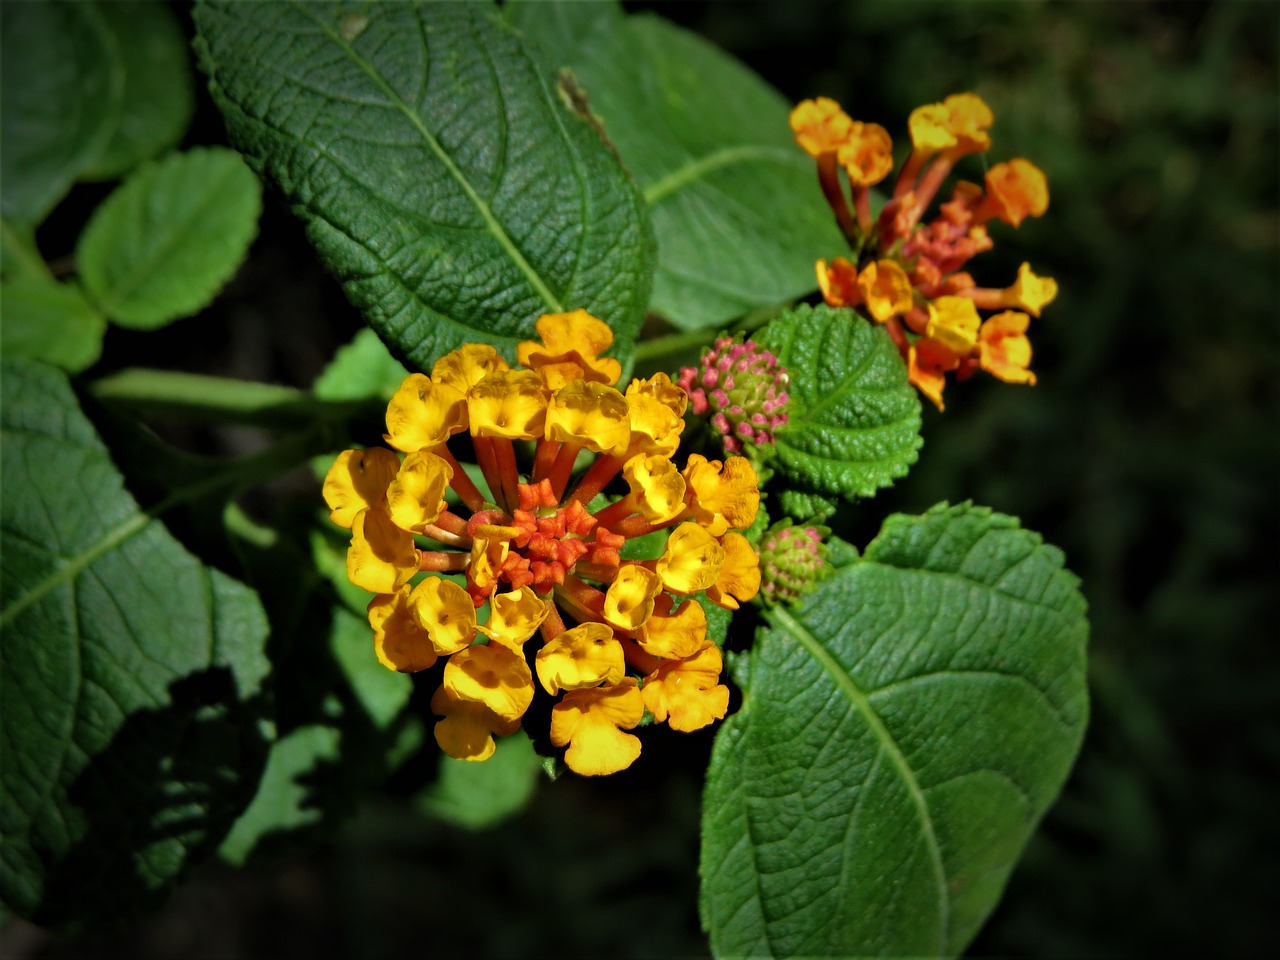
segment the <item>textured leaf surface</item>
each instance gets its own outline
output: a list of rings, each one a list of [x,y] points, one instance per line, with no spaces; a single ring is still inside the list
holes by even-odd
[[[547,18],[547,24],[528,26],[542,38],[554,63],[570,66],[621,157],[641,185],[650,210],[660,253],[651,306],[681,328],[692,329],[718,324],[759,307],[789,300],[815,290],[814,260],[846,248],[818,187],[813,161],[795,146],[788,126],[789,103],[750,70],[698,36],[651,15],[619,19],[605,12],[593,20],[590,34],[566,50],[558,45],[582,32],[586,14]],[[526,23],[540,18],[536,4],[515,8]]]
[[[203,63],[235,144],[276,183],[307,225],[309,236],[372,326],[412,366],[428,369],[438,355],[465,342],[487,339],[513,356],[516,341],[533,336],[533,324],[542,313],[585,308],[612,324],[617,339],[614,352],[625,360],[648,302],[653,266],[653,243],[642,198],[590,125],[570,112],[520,37],[491,6],[474,4],[366,5],[205,3],[195,10]]]
[[[113,38],[123,74],[123,93],[118,121],[104,149],[84,175],[101,179],[114,177],[176,145],[182,139],[194,109],[194,85],[186,38],[172,10],[166,4],[148,0],[111,0],[96,6]]]
[[[757,338],[788,369],[791,404],[787,426],[777,432],[778,471],[802,488],[845,497],[868,496],[906,473],[917,457],[920,444],[920,401],[906,378],[906,369],[888,336],[848,310],[802,305],[780,316]]]
[[[0,284],[0,348],[7,357],[21,356],[45,361],[72,372],[78,372],[93,364],[100,355],[107,321],[86,299],[77,286],[38,276],[20,278]]]
[[[6,359],[2,375],[3,500],[0,504],[0,714],[4,760],[0,773],[0,896],[15,910],[41,924],[113,924],[158,903],[184,868],[211,852],[252,794],[262,759],[257,700],[268,666],[263,650],[267,624],[256,594],[188,554],[158,521],[139,510],[62,375],[50,367]]]
[[[936,507],[922,517],[892,516],[860,560],[850,560],[798,608],[777,608],[760,631],[747,664],[743,706],[717,734],[704,801],[701,912],[716,955],[888,956],[957,954],[970,941],[996,903],[1024,843],[1057,794],[1078,751],[1087,718],[1084,605],[1074,577],[1062,568],[1062,555],[1008,517],[964,505]]]
[[[256,233],[261,206],[261,188],[256,178],[236,152],[217,148],[202,148],[139,168],[95,211],[77,245],[77,258],[83,282],[101,310],[119,325],[137,329],[152,329],[200,310],[215,296],[241,263]]]
[[[5,218],[26,226],[37,226],[102,151],[118,122],[124,77],[113,38],[96,4],[50,0],[39,3],[0,3],[0,138],[4,145],[0,155],[0,208]]]

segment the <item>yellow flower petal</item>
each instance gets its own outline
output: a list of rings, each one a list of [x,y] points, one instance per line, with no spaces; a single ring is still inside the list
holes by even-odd
[[[465,398],[463,393],[446,384],[437,384],[424,374],[411,374],[400,386],[389,403],[386,416],[387,432],[384,437],[391,446],[406,452],[437,446],[453,434],[466,429],[467,423]]]
[[[536,372],[525,370],[505,370],[491,374],[473,385],[467,395],[467,405],[471,432],[477,436],[517,439],[531,439],[541,437],[547,408],[547,401],[542,379]]]
[[[855,266],[846,258],[836,257],[829,264],[823,259],[819,259],[815,266],[818,283],[827,304],[833,307],[850,307],[858,305],[861,301],[862,294],[857,284],[858,274]]]
[[[518,721],[532,701],[534,690],[532,674],[523,658],[502,645],[479,645],[469,647],[451,657],[444,668],[443,685],[454,698],[483,704],[497,716],[508,721]]]
[[[630,495],[635,507],[650,523],[661,524],[673,519],[683,511],[685,506],[686,482],[674,463],[666,457],[658,455],[644,456],[633,456],[623,467],[623,475],[630,487]]]
[[[758,478],[749,461],[743,457],[732,457],[726,462],[710,461],[698,454],[691,454],[683,473],[687,486],[686,496],[690,517],[707,527],[711,534],[719,536],[730,528],[747,529],[754,521],[759,504]]]
[[[1058,291],[1058,285],[1054,279],[1035,275],[1029,264],[1024,262],[1019,269],[1017,280],[1009,290],[1014,305],[1020,307],[1035,317],[1039,317],[1041,309],[1055,299]]]
[[[976,345],[981,319],[972,300],[964,297],[941,296],[928,304],[929,318],[925,336],[938,342],[962,357],[968,355]]]
[[[436,383],[447,384],[465,395],[474,385],[488,375],[510,369],[506,360],[499,355],[493,346],[486,344],[468,344],[441,357],[432,368],[431,379]]]
[[[453,475],[452,467],[442,458],[426,450],[420,450],[407,455],[396,476],[386,490],[388,513],[394,523],[402,529],[420,534],[427,525],[435,522],[447,506],[443,498]]]
[[[759,591],[761,580],[758,555],[745,536],[735,532],[728,532],[721,540],[726,556],[719,569],[715,583],[707,589],[707,597],[725,609],[739,609],[739,603],[752,599]]]
[[[709,641],[702,649],[688,658],[664,662],[646,678],[641,692],[645,705],[659,722],[666,721],[672,729],[684,732],[694,731],[724,717],[728,707],[729,691],[719,680],[723,664],[721,650]]]
[[[838,161],[845,169],[852,185],[865,187],[873,185],[883,180],[893,169],[892,141],[886,129],[878,124],[853,121],[847,142],[838,149]]]
[[[838,151],[848,140],[854,123],[835,100],[825,97],[803,101],[791,111],[789,122],[797,143],[806,153],[815,158],[826,152]]]
[[[884,323],[893,317],[907,312],[913,305],[912,285],[906,273],[898,263],[892,260],[882,259],[868,265],[857,278],[858,288],[869,311],[877,322]]]
[[[662,590],[662,582],[657,574],[637,564],[623,564],[619,569],[614,581],[607,590],[602,615],[610,624],[625,630],[634,631],[651,616],[654,608],[654,600]]]
[[[510,552],[510,540],[520,532],[517,528],[499,525],[484,524],[478,525],[473,536],[470,562],[468,566],[468,578],[482,593],[489,593],[496,587],[500,571]]]
[[[613,336],[609,326],[582,309],[567,313],[542,315],[536,323],[536,330],[543,343],[524,341],[517,346],[517,358],[521,365],[540,372],[550,390],[558,390],[570,382],[579,379],[611,385],[616,383],[621,372],[621,365],[617,360],[599,356],[612,344]]]
[[[692,656],[707,644],[707,620],[704,610],[698,602],[692,599],[686,599],[674,614],[669,616],[653,615],[639,628],[636,641],[646,653],[665,659],[679,659]]]
[[[579,442],[596,453],[620,454],[628,448],[631,435],[631,422],[627,400],[617,390],[599,383],[576,380],[559,389],[552,398],[546,412],[545,434],[548,439],[559,442]]]
[[[980,364],[983,369],[1005,382],[1035,385],[1036,375],[1028,369],[1032,354],[1030,342],[1026,335],[1030,319],[1026,314],[1015,311],[1006,311],[986,319],[980,329],[978,341]]]
[[[678,448],[684,425],[683,416],[688,404],[688,394],[664,373],[659,373],[647,380],[635,379],[628,387],[625,395],[629,411],[631,432],[628,455],[651,454],[671,457]]]
[[[573,690],[620,682],[625,674],[624,650],[610,628],[603,623],[587,622],[564,632],[543,646],[536,656],[536,671],[543,688],[553,696],[564,690]]]
[[[726,558],[725,550],[711,533],[706,528],[695,522],[685,522],[673,531],[668,539],[665,551],[656,566],[657,573],[665,587],[674,593],[690,594],[704,590],[716,582],[720,567]]]
[[[477,629],[474,604],[469,594],[455,582],[438,577],[426,577],[412,590],[408,602],[417,622],[427,634],[436,652],[445,655],[454,654],[468,647],[476,637]]]
[[[568,744],[565,760],[569,768],[582,775],[606,775],[625,769],[639,756],[641,749],[639,738],[621,731],[638,725],[644,714],[644,701],[634,678],[626,677],[617,685],[569,691],[552,709],[550,733],[553,745],[559,747]]]
[[[516,591],[493,595],[491,599],[491,613],[487,624],[480,628],[492,641],[503,645],[523,656],[523,644],[530,639],[549,614],[548,600],[542,597],[531,586],[525,586]]]
[[[1047,182],[1043,171],[1025,159],[1017,158],[1010,161],[995,164],[986,172],[986,192],[980,212],[1000,219],[1016,228],[1027,215],[1038,217],[1046,212],[1049,201]]]
[[[987,131],[995,120],[992,112],[982,99],[974,94],[965,93],[948,96],[943,102],[919,107],[910,114],[908,125],[915,150],[926,155],[944,152],[954,158],[965,154],[986,151],[992,143]]]
[[[433,713],[445,717],[435,725],[434,734],[438,744],[445,753],[456,759],[479,761],[487,760],[496,750],[494,735],[509,735],[519,728],[520,720],[509,721],[497,716],[483,704],[454,697],[442,685],[433,695],[430,706]]]
[[[408,603],[410,591],[406,585],[394,593],[375,596],[368,606],[368,619],[374,631],[374,645],[377,658],[388,669],[408,673],[421,671],[435,665],[438,656],[425,630],[420,627]]]
[[[948,347],[927,337],[920,337],[910,345],[907,360],[909,382],[934,403],[938,410],[944,410],[942,394],[946,382],[945,373],[957,368],[959,359]]]
[[[322,491],[325,500],[331,509],[330,520],[341,527],[350,528],[358,512],[381,504],[384,495],[400,466],[399,457],[384,448],[376,447],[363,450],[348,450],[340,453],[326,475]]]
[[[347,575],[353,584],[371,592],[383,594],[394,593],[418,571],[419,557],[411,534],[397,527],[380,508],[359,511],[352,524],[352,539],[347,555]]]

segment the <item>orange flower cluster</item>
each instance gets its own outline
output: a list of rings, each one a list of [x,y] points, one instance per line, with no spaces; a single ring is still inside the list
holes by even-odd
[[[606,774],[628,767],[640,753],[640,739],[629,733],[647,713],[677,730],[693,731],[725,716],[729,689],[719,682],[723,662],[696,594],[731,610],[755,596],[760,587],[759,557],[742,533],[755,519],[759,501],[757,476],[746,458],[712,461],[693,454],[682,471],[674,464],[689,396],[663,373],[615,390],[621,366],[601,354],[613,341],[607,325],[580,310],[543,316],[536,325],[541,340],[520,343],[516,370],[488,345],[469,345],[440,358],[429,375],[410,374],[388,404],[386,441],[404,457],[384,448],[343,451],[327,474],[323,492],[334,522],[353,532],[346,567],[350,581],[375,594],[368,611],[377,657],[389,669],[416,673],[448,658],[430,707],[442,717],[434,731],[441,748],[456,759],[485,760],[495,751],[494,736],[515,733],[540,688],[552,698],[550,736],[571,769],[583,774]],[[668,529],[661,555],[645,559],[624,554],[629,539]],[[457,461],[449,440],[467,438],[487,491]],[[630,491],[610,502],[600,494],[620,474]],[[450,487],[466,510],[455,514],[443,497]],[[583,473],[575,471],[580,455],[595,456]]]
[[[987,228],[992,219],[1017,227],[1026,216],[1041,216],[1049,206],[1045,174],[1027,160],[1016,159],[991,166],[982,185],[958,181],[932,221],[921,219],[959,158],[989,149],[993,113],[978,96],[966,92],[914,110],[908,122],[913,148],[898,173],[891,197],[873,219],[870,189],[893,172],[892,141],[882,126],[854,121],[830,98],[803,101],[792,112],[790,122],[798,145],[816,159],[821,188],[851,246],[852,256],[817,261],[817,279],[828,305],[859,308],[886,328],[906,362],[910,381],[940,409],[947,373],[962,381],[981,368],[1005,382],[1035,384],[1027,330],[1030,319],[1057,296],[1053,279],[1036,276],[1024,262],[1013,285],[1003,289],[978,287],[964,267],[969,259],[993,246]],[[842,169],[850,187],[848,196],[840,178]]]

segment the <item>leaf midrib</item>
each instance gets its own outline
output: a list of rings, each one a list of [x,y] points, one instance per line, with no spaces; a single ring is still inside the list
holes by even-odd
[[[463,173],[418,116],[385,81],[372,64],[362,57],[304,4],[291,0],[290,5],[308,18],[336,45],[346,54],[349,60],[365,73],[389,101],[410,123],[479,213],[488,231],[495,239],[508,257],[525,276],[534,290],[552,312],[564,312],[564,307],[520,251],[497,218],[488,204],[474,189]]]
[[[902,751],[864,693],[849,674],[813,635],[783,607],[775,607],[766,616],[796,639],[822,667],[862,716],[884,752],[896,769],[911,799],[919,820],[932,866],[938,893],[940,930],[938,936],[939,950],[945,949],[950,930],[949,911],[950,903],[941,851],[924,794]]]
[[[652,208],[689,183],[697,180],[718,169],[742,162],[772,162],[786,165],[792,162],[791,151],[774,146],[745,144],[723,148],[694,159],[670,172],[644,189],[644,201]]]

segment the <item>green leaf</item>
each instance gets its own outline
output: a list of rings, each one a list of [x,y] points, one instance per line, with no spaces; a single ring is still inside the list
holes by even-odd
[[[262,607],[253,591],[193,558],[158,521],[138,508],[62,374],[52,368],[23,360],[5,360],[0,377],[4,499],[0,502],[0,626],[0,746],[0,898],[40,925],[111,925],[158,904],[181,873],[211,852],[252,795],[265,750],[258,728],[261,688],[270,667],[263,652],[267,629]]]
[[[786,488],[776,491],[780,516],[788,516],[800,521],[822,523],[834,514],[839,505],[839,501],[829,496],[793,488]]]
[[[77,285],[29,275],[0,283],[0,315],[4,316],[0,329],[0,352],[9,357],[21,356],[45,361],[74,373],[90,367],[100,356],[107,321],[85,298]]]
[[[387,730],[407,705],[413,689],[413,681],[409,675],[390,670],[379,662],[374,651],[373,632],[366,617],[356,616],[341,606],[335,606],[333,612],[333,625],[330,642],[334,658],[340,667],[359,703],[379,730]]]
[[[568,49],[548,47],[554,64],[570,66],[612,143],[643,189],[660,251],[651,307],[680,328],[690,330],[720,324],[760,307],[793,299],[815,290],[814,261],[847,248],[818,187],[813,161],[795,145],[788,125],[789,104],[756,74],[703,39],[652,15],[621,20],[611,16],[596,16],[587,37]],[[551,25],[537,30],[558,38]]]
[[[756,340],[775,354],[788,371],[790,402],[788,423],[776,433],[777,458],[772,462],[778,472],[801,487],[848,498],[869,496],[905,473],[916,460],[920,444],[920,401],[907,380],[905,367],[887,334],[847,310],[802,305],[775,319]]]
[[[492,341],[512,357],[517,341],[533,336],[535,320],[543,313],[585,308],[611,325],[616,337],[614,353],[626,361],[647,304],[653,269],[653,242],[641,196],[589,124],[571,112],[518,34],[487,4],[374,5],[202,3],[196,9],[198,49],[233,142],[275,183],[307,226],[308,235],[371,326],[411,366],[427,370],[438,355],[469,341]]]
[[[441,755],[438,781],[420,797],[420,805],[426,812],[456,825],[475,830],[493,826],[523,809],[533,795],[542,771],[541,758],[536,754],[528,737],[522,730],[511,736],[497,738],[495,754],[484,762],[472,762]]]
[[[114,0],[96,5],[115,42],[123,72],[123,93],[118,121],[103,151],[82,175],[86,178],[109,179],[122,175],[141,162],[177,145],[186,131],[194,109],[194,85],[185,36],[169,5],[151,0]]]
[[[46,1],[38,3],[0,3],[0,34],[3,38],[3,54],[0,58],[0,138],[5,146],[0,155],[0,213],[14,223],[31,227],[39,225],[81,174],[98,158],[118,121],[124,76],[115,42],[96,3]]]
[[[861,559],[843,566],[799,607],[771,610],[751,652],[742,708],[717,733],[704,800],[701,914],[716,955],[888,956],[957,954],[964,949],[995,905],[1024,844],[1063,784],[1081,743],[1087,717],[1085,608],[1075,577],[1062,568],[1062,555],[1008,517],[968,505],[940,506],[919,517],[894,515]]]
[[[94,213],[79,240],[76,254],[82,280],[101,310],[114,322],[133,329],[154,329],[196,312],[211,300],[240,266],[256,233],[261,206],[261,187],[237,153],[219,148],[201,148],[138,168]]]
[[[409,373],[401,363],[392,356],[373,330],[366,328],[359,331],[350,343],[338,349],[334,357],[313,384],[313,392],[318,399],[334,401],[376,398],[388,401]]]

